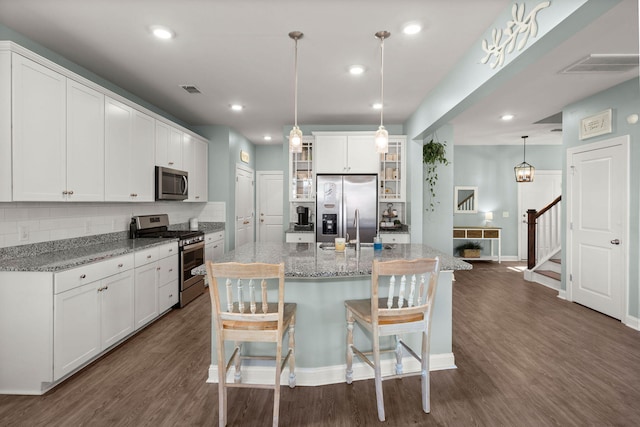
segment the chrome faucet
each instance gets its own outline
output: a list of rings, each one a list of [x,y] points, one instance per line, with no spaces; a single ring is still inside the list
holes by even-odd
[[[354,224],[355,228],[356,226],[356,238],[355,249],[356,251],[360,251],[360,218],[359,209],[356,209],[355,211]]]

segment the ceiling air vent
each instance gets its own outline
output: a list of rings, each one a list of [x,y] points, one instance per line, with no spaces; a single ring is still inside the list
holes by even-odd
[[[194,85],[180,85],[180,87],[184,89],[186,91],[191,94],[198,94],[202,92]]]
[[[639,66],[639,59],[640,55],[634,54],[592,54],[568,67],[561,71],[562,74],[577,73],[599,73],[622,72],[630,71]]]

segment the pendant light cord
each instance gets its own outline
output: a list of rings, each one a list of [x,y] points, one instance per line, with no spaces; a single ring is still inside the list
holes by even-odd
[[[295,73],[294,82],[294,120],[294,126],[298,127],[297,126],[297,113],[298,93],[297,95],[298,89],[298,38],[295,38],[295,42],[294,65],[294,75]]]
[[[380,121],[380,126],[383,126],[383,122],[384,100],[384,37],[380,37],[381,43],[381,91],[380,89],[381,97],[381,101],[380,99],[381,104]]]

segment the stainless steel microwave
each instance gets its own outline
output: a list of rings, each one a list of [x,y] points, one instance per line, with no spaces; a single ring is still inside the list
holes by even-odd
[[[188,172],[164,167],[156,166],[155,169],[156,172],[155,177],[156,188],[155,197],[156,200],[186,200],[188,197]]]

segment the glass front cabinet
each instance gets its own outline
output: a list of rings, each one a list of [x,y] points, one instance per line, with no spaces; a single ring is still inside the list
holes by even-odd
[[[379,184],[380,182],[379,197],[380,201],[391,201],[404,202],[406,197],[405,157],[405,146],[406,136],[389,136],[388,152],[385,154],[380,154],[380,161]]]
[[[303,202],[307,201],[314,202],[315,196],[313,162],[313,152],[314,136],[303,136],[302,149],[302,153],[290,153],[290,179],[291,184],[290,201]]]

